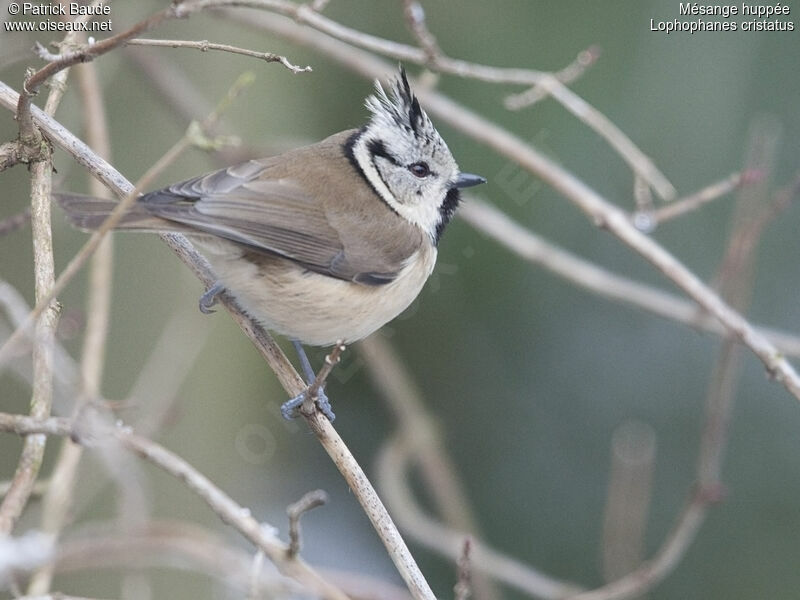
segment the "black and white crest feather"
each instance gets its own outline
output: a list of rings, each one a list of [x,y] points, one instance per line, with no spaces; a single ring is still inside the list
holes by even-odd
[[[391,95],[387,94],[380,82],[375,80],[376,94],[369,96],[366,100],[366,106],[373,115],[372,123],[399,127],[410,132],[417,138],[422,141],[438,135],[431,121],[423,110],[411,89],[404,69],[400,67],[399,75],[391,83],[390,91]]]

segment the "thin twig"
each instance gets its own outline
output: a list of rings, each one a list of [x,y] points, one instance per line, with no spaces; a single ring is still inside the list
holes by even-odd
[[[314,404],[320,392],[323,387],[334,366],[340,362],[342,353],[347,349],[340,339],[334,346],[333,350],[325,356],[323,366],[311,384],[308,388],[303,406],[303,410],[309,413],[315,411]]]
[[[328,496],[326,492],[318,489],[307,493],[297,501],[287,507],[287,513],[289,520],[289,545],[287,549],[287,557],[293,559],[298,556],[301,548],[301,532],[300,521],[302,516],[307,512],[328,502]]]
[[[579,53],[574,61],[559,71],[553,74],[558,80],[564,84],[572,83],[582,76],[587,70],[597,62],[601,53],[599,46],[593,45]],[[530,106],[548,97],[548,92],[537,84],[523,92],[509,95],[504,99],[504,104],[507,109],[516,111]]]
[[[419,45],[425,52],[430,63],[434,64],[443,54],[434,35],[430,31],[427,26],[424,9],[418,0],[403,0],[404,15],[406,21],[407,27],[417,41]]]
[[[221,51],[256,58],[271,63],[279,63],[294,73],[311,72],[312,70],[311,66],[300,67],[292,63],[284,56],[269,52],[260,52],[225,44],[213,43],[206,40],[199,41],[148,39],[137,38],[126,41],[126,45],[180,48],[188,48],[200,50],[206,52],[211,50],[216,51]]]
[[[734,173],[720,181],[712,184],[694,193],[653,211],[640,216],[635,214],[633,218],[638,228],[644,231],[651,231],[660,224],[696,210],[717,199],[732,192],[739,186],[756,181],[759,175],[744,173]]]

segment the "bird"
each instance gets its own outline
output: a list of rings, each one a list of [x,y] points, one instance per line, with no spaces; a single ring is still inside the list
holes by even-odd
[[[364,103],[371,116],[362,127],[339,132],[319,142],[270,157],[251,160],[205,174],[139,196],[115,228],[121,230],[185,233],[209,262],[220,279],[201,296],[199,306],[204,313],[211,312],[219,294],[225,292],[234,298],[249,316],[265,328],[290,339],[298,351],[309,385],[315,376],[301,345],[328,346],[361,340],[403,312],[418,295],[435,267],[439,242],[460,201],[460,190],[486,182],[482,176],[461,172],[449,148],[417,100],[402,64],[386,91],[379,81]],[[116,206],[116,201],[69,193],[55,195],[69,222],[87,232],[98,228]],[[293,418],[305,398],[303,393],[282,405],[283,417]],[[316,404],[331,421],[335,417],[325,395],[320,393]]]

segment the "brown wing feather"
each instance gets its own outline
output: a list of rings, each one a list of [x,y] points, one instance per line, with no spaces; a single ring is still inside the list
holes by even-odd
[[[387,284],[394,279],[418,246],[419,239],[412,229],[393,243],[386,243],[386,227],[380,227],[380,219],[387,219],[399,226],[408,225],[366,189],[367,198],[352,198],[352,186],[348,195],[338,173],[345,169],[350,182],[361,182],[340,149],[347,136],[343,132],[311,147],[291,152],[276,158],[249,162],[188,180],[142,197],[139,202],[150,214],[248,246],[252,250],[279,255],[295,261],[311,270],[337,278],[372,285]],[[309,190],[287,176],[290,164],[307,166],[305,175],[313,184]],[[322,168],[315,168],[320,152],[331,154],[333,164]],[[329,199],[324,202],[317,197],[323,194]]]

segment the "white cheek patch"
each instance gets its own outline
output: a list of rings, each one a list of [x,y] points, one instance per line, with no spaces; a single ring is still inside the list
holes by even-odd
[[[353,155],[362,171],[373,188],[390,207],[397,211],[399,205],[376,168],[366,144],[366,135],[361,135],[353,147]]]
[[[438,204],[425,198],[422,187],[410,190],[413,197],[411,202],[405,203],[400,201],[392,192],[376,167],[373,157],[367,147],[367,135],[362,135],[353,146],[353,155],[368,181],[381,198],[397,213],[411,223],[419,227],[429,235],[431,239],[435,239],[437,227],[441,219]]]

